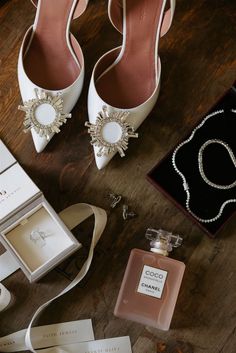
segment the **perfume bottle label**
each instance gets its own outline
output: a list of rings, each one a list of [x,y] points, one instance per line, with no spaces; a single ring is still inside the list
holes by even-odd
[[[144,265],[138,287],[137,292],[143,294],[160,299],[163,291],[167,276],[167,271],[145,265]]]

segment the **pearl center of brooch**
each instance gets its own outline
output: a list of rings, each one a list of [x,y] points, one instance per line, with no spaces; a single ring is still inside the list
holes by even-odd
[[[122,136],[122,128],[119,123],[115,122],[109,122],[105,124],[102,129],[102,135],[105,141],[106,141],[109,143],[115,143],[121,140]]]
[[[36,120],[41,124],[43,125],[47,125],[51,124],[55,121],[56,117],[56,111],[52,105],[48,103],[42,103],[35,108],[35,112],[34,112]]]

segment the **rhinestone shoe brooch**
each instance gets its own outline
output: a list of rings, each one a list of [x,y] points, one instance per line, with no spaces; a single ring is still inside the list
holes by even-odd
[[[118,111],[108,112],[107,106],[103,106],[102,111],[98,113],[95,123],[86,122],[84,126],[88,127],[88,132],[91,137],[91,144],[99,148],[97,155],[99,157],[106,156],[113,152],[119,152],[120,156],[123,157],[125,156],[124,150],[125,152],[128,148],[129,138],[138,138],[138,134],[130,124],[126,122],[127,117],[129,116],[129,112],[125,111]],[[110,127],[112,130],[116,131],[116,135],[110,136],[108,132]]]
[[[52,96],[47,92],[43,90],[39,92],[36,87],[35,92],[36,98],[28,100],[24,104],[19,106],[18,109],[25,112],[25,118],[23,123],[24,127],[24,132],[29,132],[33,128],[37,134],[41,137],[45,137],[49,139],[51,134],[60,132],[60,126],[66,123],[67,119],[71,118],[71,114],[67,114],[63,112],[63,100],[59,94]],[[48,123],[44,123],[46,119]]]

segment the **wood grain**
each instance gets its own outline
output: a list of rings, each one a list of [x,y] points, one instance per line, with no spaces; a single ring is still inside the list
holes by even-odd
[[[94,163],[93,154],[84,125],[87,115],[86,101],[89,81],[93,65],[102,54],[120,43],[121,38],[111,25],[107,16],[106,1],[92,0],[85,14],[73,22],[72,29],[83,49],[87,68],[84,91],[73,112],[73,118],[66,125],[60,134],[53,139],[43,153],[36,154],[30,136],[22,133],[22,112],[16,111],[20,100],[16,70],[19,48],[26,29],[32,24],[35,10],[28,0],[0,1],[0,136],[44,193],[49,201],[58,212],[72,203],[83,202],[95,204],[108,210],[109,222],[103,237],[98,246],[92,268],[87,278],[76,288],[47,309],[40,319],[38,324],[46,324],[92,317],[94,325],[96,338],[130,335],[135,353],[236,353],[236,275],[235,218],[230,221],[216,240],[210,240],[164,197],[145,180],[146,174],[175,144],[234,82],[236,77],[236,1],[178,0],[175,18],[170,32],[161,40],[160,51],[162,62],[162,87],[160,97],[154,110],[139,130],[140,138],[131,143],[125,160],[116,156],[105,170],[98,171]],[[143,237],[147,226],[162,227],[184,235],[184,245],[172,256],[185,262],[187,269],[170,332],[162,332],[114,317],[113,310],[127,260],[131,249],[135,247],[149,248]],[[57,293],[73,278],[86,255],[92,227],[91,219],[79,227],[75,233],[85,246],[84,250],[71,258],[36,284],[30,285],[20,270],[8,279],[4,283],[15,296],[15,304],[0,316],[0,336],[25,328],[37,307]],[[109,190],[123,195],[124,199],[139,216],[135,220],[123,221],[121,206],[111,211],[106,196]]]

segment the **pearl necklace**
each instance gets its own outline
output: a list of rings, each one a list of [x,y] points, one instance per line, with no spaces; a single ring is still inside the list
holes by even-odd
[[[179,150],[186,144],[190,142],[193,138],[196,132],[204,125],[207,120],[219,114],[223,114],[225,110],[218,110],[208,115],[192,132],[189,138],[184,141],[177,146],[172,155],[172,164],[174,169],[178,175],[182,178],[184,191],[186,192],[186,200],[185,205],[188,212],[196,219],[200,222],[205,223],[210,223],[215,221],[219,219],[221,216],[226,205],[232,203],[236,202],[236,199],[230,199],[225,201],[221,206],[219,210],[219,211],[215,217],[207,219],[199,217],[191,210],[190,205],[190,196],[191,198],[190,189],[186,179],[184,175],[178,168],[176,164],[176,156]],[[236,112],[234,111],[232,110],[232,112]]]

